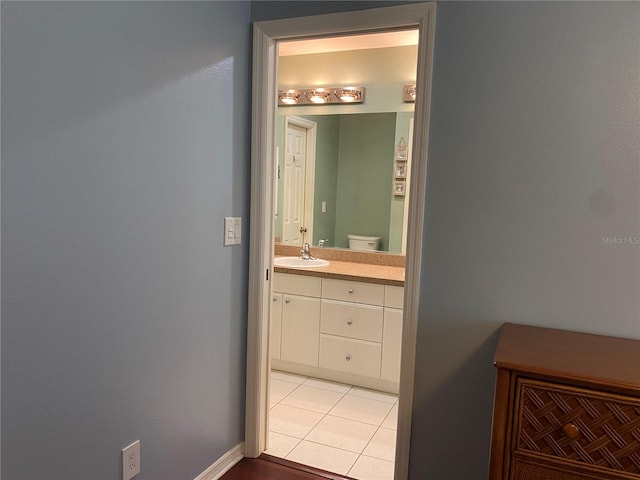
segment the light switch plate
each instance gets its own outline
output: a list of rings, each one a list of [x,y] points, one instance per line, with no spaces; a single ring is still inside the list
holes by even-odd
[[[241,217],[225,217],[224,222],[224,246],[228,246],[237,245],[241,244]]]

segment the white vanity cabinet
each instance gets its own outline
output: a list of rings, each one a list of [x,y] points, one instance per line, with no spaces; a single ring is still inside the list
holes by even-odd
[[[403,287],[329,278],[313,277],[302,275],[274,273],[271,318],[271,341],[272,363],[275,368],[305,375],[393,392],[397,392],[399,379],[402,321]]]

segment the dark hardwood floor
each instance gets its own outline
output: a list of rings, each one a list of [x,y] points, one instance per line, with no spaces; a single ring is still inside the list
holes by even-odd
[[[352,480],[351,478],[320,470],[293,462],[263,454],[258,458],[254,459],[248,458],[244,458],[227,472],[222,476],[220,480]]]

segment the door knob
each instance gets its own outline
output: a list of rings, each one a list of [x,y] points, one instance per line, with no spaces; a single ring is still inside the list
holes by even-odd
[[[346,322],[348,326],[351,326],[353,324],[353,320],[349,320]]]
[[[345,361],[350,361],[351,359],[351,355],[349,354],[347,354],[345,358],[347,360]]]
[[[285,303],[289,304],[291,300],[288,298],[286,298],[285,301]]]

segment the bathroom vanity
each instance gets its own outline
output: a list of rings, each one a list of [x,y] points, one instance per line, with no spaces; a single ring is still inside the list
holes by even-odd
[[[332,261],[331,266],[318,269],[276,269],[273,279],[271,314],[271,333],[270,348],[273,368],[281,370],[394,393],[398,393],[402,329],[404,285],[403,268],[374,265],[354,265],[347,262]]]

